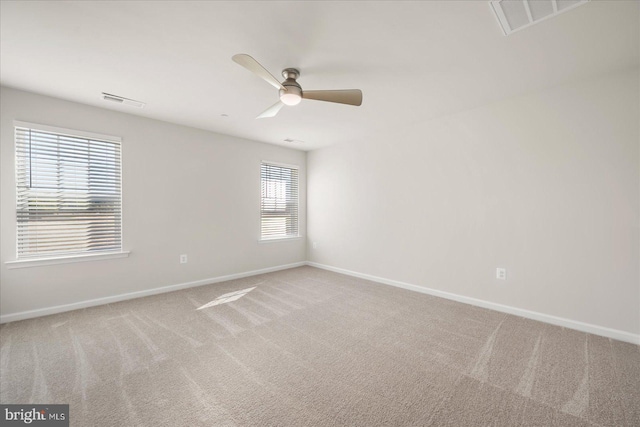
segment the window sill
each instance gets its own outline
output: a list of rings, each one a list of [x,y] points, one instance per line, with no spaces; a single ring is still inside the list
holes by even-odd
[[[45,258],[29,259],[24,259],[4,262],[10,270],[11,269],[32,267],[61,264],[99,260],[121,258],[129,257],[130,251],[122,251],[120,252],[114,252],[94,254],[71,255]]]
[[[259,238],[258,243],[262,244],[265,243],[279,242],[286,241],[293,241],[302,239],[302,236],[294,236],[292,237],[282,237],[266,239],[260,239]]]

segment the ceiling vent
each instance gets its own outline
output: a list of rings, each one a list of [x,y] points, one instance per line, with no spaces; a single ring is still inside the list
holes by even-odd
[[[508,35],[514,32],[530,26],[544,20],[558,15],[590,1],[591,0],[493,0],[489,2],[498,20],[504,35]]]
[[[104,92],[100,95],[106,101],[117,103],[138,108],[143,108],[146,104],[142,102],[126,98],[116,95],[105,93]]]

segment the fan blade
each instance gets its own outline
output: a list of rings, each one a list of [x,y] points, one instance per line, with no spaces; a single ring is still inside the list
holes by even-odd
[[[305,99],[309,99],[329,102],[360,106],[362,103],[362,91],[357,89],[353,89],[349,90],[324,90],[308,91],[304,90],[302,96]]]
[[[258,116],[257,115],[256,119],[274,117],[280,110],[285,104],[280,101],[279,101],[273,105],[266,110]]]
[[[255,74],[263,79],[273,86],[278,89],[282,89],[286,90],[282,84],[270,73],[258,62],[252,57],[246,54],[237,54],[232,57],[232,60]]]

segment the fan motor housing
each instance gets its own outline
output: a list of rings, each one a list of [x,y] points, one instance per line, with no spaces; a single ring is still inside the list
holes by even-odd
[[[279,92],[280,101],[289,106],[296,105],[301,102],[302,96],[302,90],[300,85],[296,81],[300,74],[298,69],[291,68],[287,68],[282,71],[282,75],[286,80],[282,84],[285,89],[280,89]]]

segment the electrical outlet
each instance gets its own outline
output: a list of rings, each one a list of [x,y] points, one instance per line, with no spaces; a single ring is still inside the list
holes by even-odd
[[[187,254],[184,254],[180,255],[180,262],[181,264],[185,264],[189,261],[188,260]]]
[[[314,241],[312,247],[313,245],[313,249],[317,249],[318,243]]]
[[[500,280],[506,280],[506,276],[507,272],[506,273],[506,268],[497,268],[496,271],[496,278]]]

